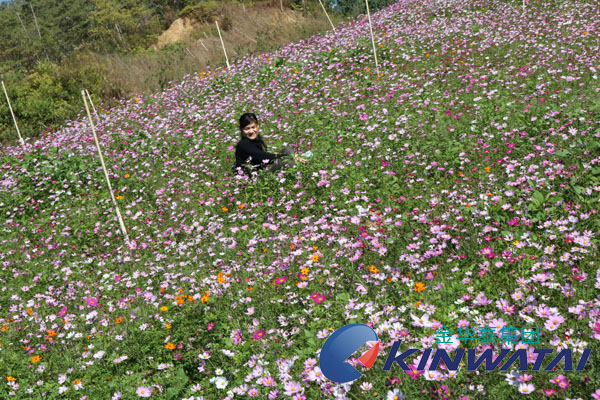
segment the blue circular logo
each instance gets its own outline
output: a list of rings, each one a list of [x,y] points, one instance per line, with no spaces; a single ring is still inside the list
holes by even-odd
[[[378,343],[362,355],[359,360],[366,368],[370,368],[374,363],[379,351],[379,343],[377,334],[372,328],[366,325],[356,323],[344,326],[329,336],[322,348],[319,361],[321,371],[329,380],[339,383],[344,383],[356,380],[363,375],[346,361],[348,358],[368,341],[374,341]]]

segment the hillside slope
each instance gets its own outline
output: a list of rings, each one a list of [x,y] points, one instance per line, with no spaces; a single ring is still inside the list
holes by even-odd
[[[58,133],[27,141],[25,147],[2,148],[0,284],[10,296],[0,297],[0,373],[10,378],[2,390],[20,398],[55,396],[101,398],[236,398],[242,394],[264,398],[400,398],[505,399],[527,394],[589,398],[600,386],[597,375],[600,328],[598,229],[600,140],[598,92],[600,9],[596,2],[532,2],[523,10],[521,2],[402,0],[372,16],[380,71],[375,68],[366,16],[272,53],[238,60],[231,67],[188,76],[162,92],[123,101],[120,106],[99,111],[93,118],[132,246],[126,247],[106,187],[88,122],[82,115]],[[562,349],[571,349],[576,363],[588,348],[592,355],[583,371],[542,370],[525,373],[514,362],[507,371],[425,370],[419,366],[424,348],[472,348],[477,352],[525,349],[528,366],[533,368],[538,348],[553,349],[544,366]],[[229,175],[238,134],[237,118],[248,110],[257,113],[269,150],[285,145],[315,154],[309,163],[254,182]],[[352,384],[335,385],[324,377],[318,362],[321,347],[331,332],[349,323],[369,324],[378,335],[382,353],[372,368]],[[394,364],[391,371],[381,371],[393,341],[400,341],[399,351],[420,350],[405,360],[409,372]]]

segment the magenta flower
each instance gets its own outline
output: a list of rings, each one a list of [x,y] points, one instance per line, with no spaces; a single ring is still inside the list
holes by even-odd
[[[403,371],[407,374],[414,380],[417,380],[419,376],[424,374],[424,371],[419,371],[413,366],[411,366],[410,369],[411,370]]]
[[[67,313],[68,307],[64,306],[66,307],[64,307],[59,311],[58,316],[58,317],[62,317]]]
[[[90,298],[86,300],[86,304],[91,307],[94,307],[98,305],[98,300],[95,298]]]
[[[275,284],[280,285],[284,283],[288,280],[288,277],[286,276],[282,276],[284,277],[279,277],[275,279]]]
[[[265,330],[260,330],[256,332],[255,333],[253,336],[253,340],[258,340],[262,339],[265,335]]]
[[[314,304],[319,304],[323,302],[324,300],[325,302],[326,297],[322,295],[318,295],[315,299],[312,300],[316,303]]]
[[[207,330],[210,331],[214,328],[215,324],[216,323],[212,322],[207,325]]]

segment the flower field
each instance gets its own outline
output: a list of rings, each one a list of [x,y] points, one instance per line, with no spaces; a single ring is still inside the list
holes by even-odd
[[[222,68],[190,76],[161,93],[133,98],[112,109],[99,109],[94,119],[113,188],[131,243],[126,246],[106,185],[90,126],[84,114],[54,135],[44,131],[21,147],[3,147],[0,162],[0,399],[226,399],[255,397],[261,399],[600,399],[600,279],[598,243],[600,196],[600,5],[596,2],[538,1],[446,0],[402,0],[372,16],[379,68],[375,68],[367,16],[273,53],[236,60],[229,71]],[[393,342],[401,341],[400,349],[474,348],[478,351],[525,348],[530,369],[539,355],[533,349],[573,350],[575,366],[586,348],[592,351],[583,371],[552,370],[520,371],[518,361],[507,370],[419,370],[420,355],[406,359],[411,371],[382,369]],[[382,350],[373,367],[351,384],[333,384],[319,369],[319,351],[330,333],[349,323],[366,323],[377,332]],[[231,176],[234,147],[239,138],[238,117],[247,110],[257,114],[270,152],[285,145],[315,154],[309,162],[257,181]],[[538,343],[503,341],[500,330],[538,327]],[[462,335],[482,327],[496,328],[484,343]],[[442,345],[436,337],[444,328],[452,340]]]

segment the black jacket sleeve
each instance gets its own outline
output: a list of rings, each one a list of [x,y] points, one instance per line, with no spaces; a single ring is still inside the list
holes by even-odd
[[[263,151],[259,146],[253,143],[249,140],[242,140],[238,143],[237,150],[242,157],[242,158],[247,159],[247,155],[248,156],[252,157],[252,164],[256,165],[261,164],[263,160],[267,160],[271,161],[279,158],[279,155]]]

